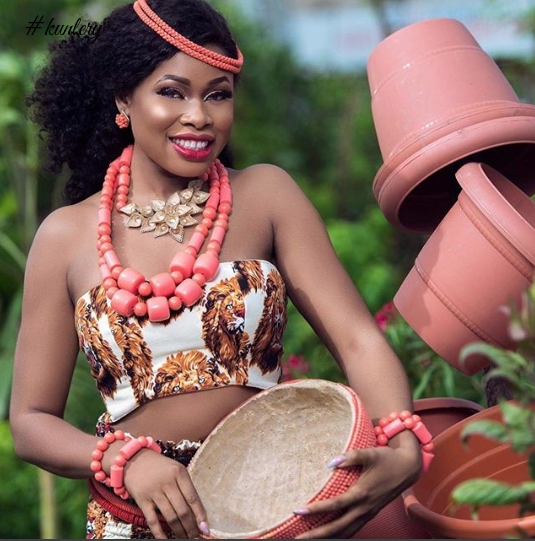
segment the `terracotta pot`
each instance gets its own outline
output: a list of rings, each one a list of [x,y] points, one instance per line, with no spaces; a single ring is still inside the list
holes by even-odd
[[[475,402],[461,398],[451,397],[434,397],[414,400],[414,412],[421,416],[426,426],[433,436],[436,437],[445,430],[459,422],[483,410],[483,406]]]
[[[518,303],[521,295],[530,285],[535,275],[535,202],[506,178],[488,165],[472,163],[463,166],[456,175],[462,190],[456,203],[429,238],[416,258],[415,263],[394,297],[394,304],[402,316],[427,344],[454,367],[469,375],[476,373],[490,363],[488,358],[471,354],[463,365],[459,360],[460,350],[470,342],[481,341],[505,348],[515,348],[507,332],[509,318],[501,309],[515,299]]]
[[[535,177],[532,173],[535,163],[535,106],[521,103],[511,86],[492,58],[484,52],[465,26],[453,19],[428,19],[405,27],[390,35],[373,50],[368,60],[367,71],[372,98],[371,105],[378,141],[384,162],[373,182],[374,194],[386,218],[398,228],[423,233],[431,233],[454,203],[460,190],[454,175],[463,163],[475,161],[487,163],[511,179],[525,192],[531,194],[535,191]]]
[[[461,482],[478,477],[484,477],[502,482],[516,483],[529,480],[528,453],[518,454],[513,451],[508,444],[499,443],[481,436],[472,436],[467,447],[463,445],[460,438],[460,432],[467,423],[475,420],[486,419],[501,420],[501,411],[498,405],[480,412],[442,432],[435,439],[435,458],[426,474],[412,487],[403,493],[404,504],[409,516],[432,534],[433,538],[478,539],[492,539],[505,538],[513,534],[517,535],[516,527],[521,527],[532,537],[535,533],[535,515],[519,518],[519,507],[514,505],[481,507],[479,511],[479,520],[473,520],[467,507],[460,508],[454,513],[450,497],[451,491]]]
[[[431,538],[430,533],[418,522],[408,516],[405,510],[403,498],[399,496],[380,511],[375,517],[365,524],[353,538],[358,539],[426,539]],[[441,433],[445,429],[483,409],[479,404],[465,399],[446,397],[419,399],[414,401],[414,411],[419,414],[434,437]]]

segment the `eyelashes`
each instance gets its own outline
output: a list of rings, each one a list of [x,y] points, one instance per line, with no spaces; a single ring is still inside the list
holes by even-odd
[[[182,98],[183,100],[184,96],[183,93],[177,89],[173,87],[165,87],[157,90],[157,94],[165,97],[174,98]]]
[[[228,100],[233,98],[233,93],[229,90],[217,90],[212,92],[211,92],[204,97],[204,101],[221,101]],[[175,87],[164,87],[157,90],[157,94],[168,98],[175,99],[185,99],[185,95],[182,91]]]
[[[206,99],[210,98],[216,101],[220,101],[233,98],[233,94],[231,91],[227,90],[220,90],[212,93],[208,95]]]

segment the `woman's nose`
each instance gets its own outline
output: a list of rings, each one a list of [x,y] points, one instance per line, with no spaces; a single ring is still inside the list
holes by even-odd
[[[195,99],[185,103],[185,108],[180,117],[180,122],[184,125],[191,125],[198,129],[210,124],[212,120],[206,109],[206,105],[204,101]]]

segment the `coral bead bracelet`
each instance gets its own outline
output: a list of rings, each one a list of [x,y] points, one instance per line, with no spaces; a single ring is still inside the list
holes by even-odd
[[[112,432],[108,432],[97,442],[95,450],[92,453],[92,461],[89,468],[94,472],[94,478],[98,481],[113,489],[114,493],[124,499],[128,499],[130,496],[124,485],[124,467],[129,459],[142,449],[147,448],[161,454],[161,448],[152,437],[147,437],[141,436],[137,438],[133,438],[129,435],[119,430]],[[114,441],[126,441],[125,445],[120,449],[110,469],[110,476],[108,477],[102,468],[102,460],[105,452]]]
[[[422,450],[422,469],[425,474],[428,469],[434,456],[432,452],[434,448],[432,441],[433,437],[422,421],[420,416],[413,414],[407,410],[399,412],[393,412],[387,417],[380,419],[378,425],[374,427],[378,445],[385,446],[388,444],[389,440],[404,430],[411,430],[419,440]]]

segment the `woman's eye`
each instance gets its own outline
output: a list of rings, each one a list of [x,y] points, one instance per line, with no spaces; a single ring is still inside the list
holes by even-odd
[[[231,99],[233,96],[232,92],[228,90],[222,90],[218,91],[215,91],[207,95],[205,99],[208,100],[217,101],[221,101],[229,99]]]
[[[157,93],[160,95],[171,98],[183,98],[184,96],[182,92],[176,88],[172,87],[165,87],[158,90]]]

